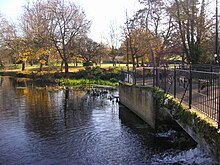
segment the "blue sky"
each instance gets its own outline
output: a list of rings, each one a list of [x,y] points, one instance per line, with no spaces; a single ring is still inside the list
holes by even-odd
[[[108,38],[110,24],[113,24],[110,22],[114,22],[118,29],[126,21],[125,14],[126,10],[127,10],[129,15],[132,15],[140,6],[138,2],[138,0],[72,0],[77,4],[82,8],[83,8],[89,20],[91,20],[93,24],[92,25],[91,30],[90,37],[96,41],[99,42],[101,41],[106,42],[106,38]],[[26,2],[26,0],[0,0],[0,12],[10,19],[16,21],[17,18],[22,11],[22,7]]]

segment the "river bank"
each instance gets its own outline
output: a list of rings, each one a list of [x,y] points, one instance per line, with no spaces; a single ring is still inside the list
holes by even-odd
[[[0,71],[0,76],[8,76],[22,78],[29,78],[26,80],[30,82],[34,81],[35,83],[49,85],[70,86],[68,87],[84,88],[96,86],[102,86],[107,87],[111,86],[114,87],[118,86],[118,82],[120,78],[120,69],[122,68],[107,68],[93,67],[93,68],[86,70],[82,68],[79,68],[73,72],[69,72],[68,74],[55,70],[47,70],[39,72],[39,71],[32,70],[27,69],[26,71],[12,70],[4,70]]]

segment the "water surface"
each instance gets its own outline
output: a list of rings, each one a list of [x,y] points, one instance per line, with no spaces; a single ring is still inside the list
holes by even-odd
[[[209,164],[213,161],[200,150],[196,148],[185,148],[177,145],[180,139],[175,139],[176,130],[172,130],[160,133],[156,133],[145,123],[124,107],[119,105],[115,99],[109,99],[113,96],[118,96],[118,91],[98,90],[99,96],[87,95],[85,91],[80,90],[52,88],[50,87],[38,87],[32,84],[28,84],[25,79],[17,81],[8,77],[1,77],[0,96],[0,164],[56,164],[91,165],[114,165],[123,164],[127,165],[170,164]]]

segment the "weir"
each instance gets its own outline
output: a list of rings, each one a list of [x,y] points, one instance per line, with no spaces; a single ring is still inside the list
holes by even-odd
[[[212,155],[215,160],[220,161],[220,136],[217,129],[215,127],[207,125],[202,118],[197,116],[193,111],[185,110],[180,113],[174,113],[175,109],[173,108],[168,109],[158,104],[157,100],[153,96],[153,92],[152,87],[143,86],[139,85],[133,85],[125,83],[120,83],[119,88],[119,93],[120,103],[127,107],[129,109],[141,118],[153,128],[156,129],[157,127],[158,121],[168,116],[174,120],[197,142],[199,147],[209,154]]]

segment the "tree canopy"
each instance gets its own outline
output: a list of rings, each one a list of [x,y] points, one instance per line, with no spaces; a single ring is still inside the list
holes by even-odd
[[[209,16],[214,13],[209,10],[210,4],[208,0],[171,0],[167,1],[163,0],[140,0],[139,2],[143,4],[143,8],[136,12],[131,18],[127,18],[124,28],[124,43],[127,43],[128,51],[131,57],[133,65],[138,65],[139,61],[139,57],[145,56],[145,61],[151,62],[158,66],[162,62],[167,61],[170,57],[177,56],[182,57],[182,61],[186,63],[209,63],[213,61],[214,39],[215,38],[213,28],[214,25],[213,18]],[[145,34],[140,35],[140,31],[144,32]],[[147,49],[144,54],[143,52],[144,49]],[[143,41],[143,35],[146,37]],[[138,49],[143,51],[139,53]],[[137,43],[138,40],[142,42]]]
[[[3,66],[5,62],[14,63],[21,63],[23,71],[27,62],[31,64],[37,63],[40,64],[40,70],[42,70],[42,66],[48,64],[50,60],[59,60],[61,64],[61,71],[64,63],[66,75],[69,71],[69,63],[81,61],[88,64],[93,63],[100,64],[106,55],[115,67],[116,57],[124,55],[125,60],[132,63],[134,69],[140,65],[144,66],[147,63],[153,63],[156,67],[165,62],[169,62],[174,57],[182,60],[183,63],[211,63],[214,59],[215,28],[213,28],[216,24],[214,16],[215,12],[211,11],[209,0],[138,0],[142,4],[142,8],[134,13],[134,15],[129,17],[126,12],[126,19],[120,37],[117,29],[113,23],[109,28],[109,44],[98,43],[89,38],[89,34],[92,23],[87,17],[82,8],[70,0],[36,0],[34,1],[27,1],[23,8],[23,11],[19,21],[19,27],[12,23],[0,14],[0,50],[1,56],[0,65]]]

